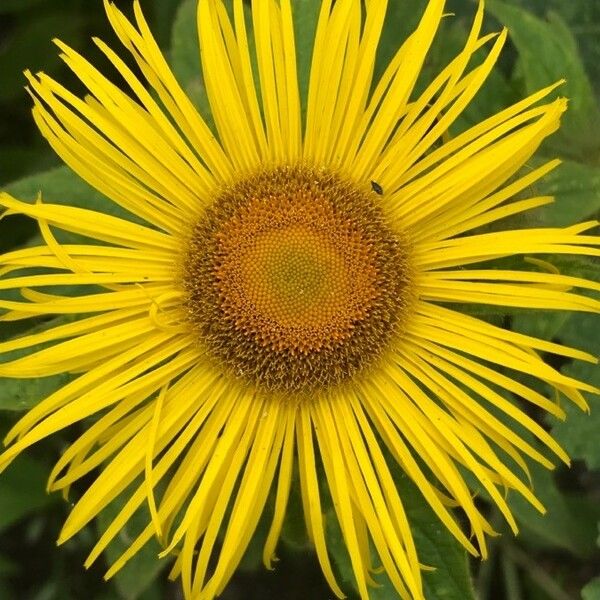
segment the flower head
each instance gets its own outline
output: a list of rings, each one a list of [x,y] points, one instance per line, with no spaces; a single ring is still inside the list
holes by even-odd
[[[510,427],[516,421],[561,461],[569,458],[547,432],[506,396],[510,393],[561,418],[561,406],[517,378],[526,372],[585,409],[582,393],[595,388],[562,374],[541,359],[541,352],[594,362],[585,352],[503,329],[461,311],[468,304],[599,312],[600,303],[572,288],[599,290],[600,284],[556,273],[539,260],[509,268],[493,264],[499,258],[554,254],[599,255],[600,238],[587,234],[595,222],[568,227],[486,231],[480,228],[552,201],[546,197],[515,199],[559,163],[554,160],[524,174],[521,169],[545,138],[557,129],[566,100],[545,101],[556,85],[541,90],[453,138],[444,135],[476,93],[493,67],[507,34],[480,36],[484,7],[480,4],[464,48],[418,97],[414,86],[443,14],[444,0],[430,0],[418,27],[397,52],[378,82],[372,79],[387,1],[323,0],[315,38],[308,93],[303,99],[298,83],[291,0],[255,0],[250,10],[253,32],[248,32],[244,2],[234,0],[231,15],[220,0],[199,0],[198,19],[203,74],[215,128],[215,134],[178,85],[149,30],[136,0],[134,24],[107,1],[107,16],[144,77],[144,84],[104,42],[95,40],[131,89],[126,94],[73,50],[58,41],[64,60],[90,92],[81,99],[45,74],[28,75],[34,117],[44,137],[73,170],[133,216],[129,219],[65,205],[29,204],[2,194],[1,207],[37,219],[45,244],[0,256],[0,289],[22,289],[22,301],[0,299],[4,319],[73,314],[76,319],[0,344],[1,353],[45,343],[48,347],[0,364],[0,376],[23,378],[70,372],[76,377],[27,413],[8,434],[0,468],[38,440],[80,421],[88,423],[85,432],[63,453],[50,476],[49,489],[64,490],[93,471],[96,477],[72,509],[58,541],[67,541],[123,492],[129,498],[91,552],[90,565],[140,507],[149,506],[149,524],[108,572],[111,577],[154,535],[175,559],[171,575],[181,577],[186,599],[212,598],[221,592],[240,561],[273,490],[272,522],[264,547],[264,563],[271,568],[292,484],[300,486],[307,532],[331,589],[342,597],[328,554],[322,510],[325,487],[332,501],[362,599],[369,596],[372,547],[401,598],[422,599],[421,565],[389,463],[398,463],[455,538],[472,554],[486,557],[486,535],[495,533],[472,494],[472,485],[486,492],[516,532],[504,490],[512,490],[543,511],[527,482],[526,457],[552,468],[550,459]],[[35,290],[49,286],[90,286],[83,294],[65,295]],[[52,229],[83,235],[81,243],[59,244]],[[460,506],[473,534],[467,537],[451,511]],[[486,48],[486,58],[472,65],[473,54]]]

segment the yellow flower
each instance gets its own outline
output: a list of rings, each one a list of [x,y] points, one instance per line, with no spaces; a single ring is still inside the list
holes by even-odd
[[[341,598],[327,549],[321,498],[327,485],[362,599],[369,596],[372,547],[401,599],[423,599],[421,565],[388,461],[395,460],[418,487],[443,524],[471,554],[486,557],[486,535],[494,534],[464,478],[466,470],[493,501],[516,533],[517,527],[504,495],[512,489],[543,511],[527,482],[526,456],[552,469],[551,461],[505,423],[517,422],[563,462],[569,458],[545,430],[505,397],[508,391],[558,417],[565,417],[560,405],[508,374],[527,373],[586,409],[582,392],[595,389],[560,373],[541,359],[541,351],[594,362],[582,351],[502,329],[459,311],[467,304],[599,312],[600,303],[571,289],[600,290],[600,284],[559,274],[535,259],[525,270],[494,268],[493,260],[514,255],[576,254],[598,256],[600,238],[585,233],[596,224],[483,232],[480,227],[550,202],[548,197],[514,199],[559,163],[556,159],[524,174],[520,170],[546,136],[557,130],[565,99],[541,103],[556,86],[543,89],[448,141],[443,135],[476,93],[495,64],[507,33],[481,36],[483,7],[481,3],[464,48],[417,98],[413,90],[445,8],[443,0],[430,0],[418,28],[396,53],[379,81],[372,85],[375,56],[386,10],[386,0],[323,0],[316,33],[304,122],[297,75],[291,0],[254,0],[251,11],[253,35],[247,31],[243,1],[234,0],[231,16],[221,0],[199,0],[198,22],[203,73],[216,131],[214,135],[175,80],[135,2],[135,25],[107,1],[105,9],[118,37],[137,62],[144,84],[105,43],[95,40],[131,89],[128,96],[73,50],[58,41],[64,60],[90,92],[82,100],[45,74],[28,75],[36,123],[53,148],[76,173],[137,218],[132,221],[72,206],[22,202],[3,193],[0,206],[37,219],[45,245],[5,253],[0,259],[0,289],[21,289],[23,301],[0,300],[4,321],[51,315],[78,315],[78,319],[0,344],[0,353],[50,342],[49,347],[0,365],[0,377],[27,378],[74,372],[73,380],[35,406],[10,431],[0,466],[5,467],[22,451],[43,438],[94,415],[86,430],[61,456],[50,477],[49,490],[67,490],[72,483],[101,468],[66,520],[59,542],[67,541],[126,489],[130,495],[86,562],[93,562],[139,508],[147,504],[151,517],[145,529],[106,575],[112,576],[154,535],[175,558],[171,576],[181,578],[186,599],[210,599],[221,592],[240,561],[273,489],[272,523],[264,548],[264,565],[271,568],[297,464],[307,532],[330,587]],[[92,286],[86,293],[71,296],[34,290],[48,286]],[[89,241],[63,245],[54,238],[52,227],[81,235]],[[450,510],[460,506],[473,534],[467,537]],[[485,60],[470,66],[474,52],[487,47]]]

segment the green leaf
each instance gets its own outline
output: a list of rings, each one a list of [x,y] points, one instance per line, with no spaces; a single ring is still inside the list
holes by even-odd
[[[551,433],[573,459],[584,460],[590,469],[600,469],[600,446],[597,441],[600,428],[600,397],[587,393],[587,398],[591,408],[591,414],[584,413],[569,401],[565,399],[563,406],[567,415],[566,422],[554,421]],[[600,320],[597,315],[588,313],[567,313],[567,317],[557,331],[556,336],[560,342],[586,351],[595,356],[600,356]],[[579,361],[575,361],[564,366],[562,371],[568,375],[600,388],[600,369],[598,365]],[[581,270],[575,274],[595,281],[599,280],[600,268],[598,261],[581,262]]]
[[[27,410],[36,405],[45,398],[68,383],[70,380],[70,376],[66,374],[62,374],[49,377],[26,379],[18,379],[0,378],[0,410],[20,411]],[[7,362],[4,358],[2,362]]]
[[[5,101],[21,97],[25,102],[26,94],[24,89],[26,81],[23,75],[23,70],[28,68],[34,71],[42,70],[48,73],[54,73],[57,69],[62,68],[62,62],[57,51],[52,46],[51,40],[56,36],[73,45],[79,36],[83,23],[81,18],[75,14],[66,19],[60,10],[54,13],[39,15],[32,19],[24,19],[19,21],[8,43],[4,44],[0,47],[0,73],[2,73],[2,84],[0,88],[0,100]]]
[[[3,0],[0,6],[0,14],[20,11],[28,9],[44,1],[45,0]]]
[[[42,509],[56,502],[59,498],[56,494],[50,495],[46,494],[47,467],[27,455],[21,455],[9,466],[0,479],[0,531],[28,514]]]
[[[589,0],[578,0],[566,2],[562,0],[510,0],[511,4],[523,7],[535,13],[543,18],[549,10],[557,12],[569,26],[573,35],[575,36],[590,79],[596,89],[596,93],[600,92],[600,45],[596,42],[600,25],[600,4]]]
[[[408,518],[416,543],[420,561],[424,564],[435,567],[435,571],[423,573],[425,594],[427,600],[468,600],[474,597],[474,593],[467,554],[463,548],[452,536],[427,504],[414,484],[405,477],[396,479]]]
[[[583,588],[581,594],[583,600],[600,600],[600,577],[596,577]]]
[[[568,419],[564,422],[557,421],[552,430],[553,437],[561,444],[571,458],[585,461],[589,469],[600,469],[600,447],[598,443],[600,428],[600,399],[596,396],[589,395],[587,399],[591,410],[590,414],[585,413],[568,401],[564,401],[564,408]],[[600,375],[598,365],[578,362],[564,368],[563,372],[570,376],[600,388]],[[594,327],[591,331],[598,331],[598,326],[593,324],[588,320],[589,326]]]
[[[86,183],[67,167],[63,166],[21,179],[6,186],[5,191],[24,201],[34,201],[41,190],[44,202],[77,206],[136,221],[140,219],[130,214]],[[70,375],[62,374],[44,378],[20,379],[0,378],[0,409],[17,411],[27,409],[35,405],[44,398],[70,381]],[[63,243],[80,243],[84,237],[59,230],[55,230],[56,238]],[[36,326],[31,332],[66,322],[64,316],[43,325]],[[67,288],[63,286],[60,293],[81,293],[81,287],[73,286]],[[8,338],[10,324],[1,322],[2,339]],[[1,357],[3,362],[24,354],[21,350],[19,353],[6,353]],[[28,353],[40,348],[31,348],[24,353]]]
[[[88,184],[67,166],[62,166],[17,180],[5,186],[3,190],[21,201],[34,202],[41,191],[43,202],[79,207],[104,213],[138,223],[145,223],[137,216],[127,211]],[[81,243],[84,238],[78,235],[60,230],[55,228],[53,232],[60,243]]]
[[[124,600],[135,600],[141,597],[144,592],[148,590],[164,568],[171,563],[167,560],[159,560],[158,555],[162,550],[154,537],[146,545],[139,550],[113,578],[115,586]],[[149,512],[144,507],[137,511],[108,547],[105,552],[108,564],[114,563],[130,545],[147,525],[150,520]],[[125,492],[106,508],[101,513],[97,519],[98,533],[102,534],[110,525],[130,496]]]
[[[587,165],[567,160],[534,185],[535,195],[549,195],[555,197],[555,202],[538,209],[535,214],[541,218],[543,225],[549,227],[570,225],[594,216],[600,209],[600,168]]]
[[[10,145],[4,144],[2,152],[0,154],[0,185],[35,172],[48,169],[56,165],[58,160],[48,147],[26,146],[24,145]]]
[[[569,320],[571,315],[567,312],[549,311],[535,311],[528,310],[514,313],[511,320],[512,329],[520,333],[545,340],[549,340],[553,339]]]
[[[170,55],[173,72],[192,102],[200,112],[210,126],[212,122],[212,116],[201,69],[196,12],[197,6],[197,0],[184,0],[177,11],[174,22],[171,37],[171,51]]]
[[[152,5],[152,31],[161,47],[167,46],[171,41],[172,28],[175,16],[178,9],[181,4],[181,0],[153,0]]]
[[[26,177],[13,182],[4,187],[4,190],[20,200],[32,202],[36,200],[38,193],[41,192],[43,201],[47,202],[96,210],[104,213],[129,219],[136,218],[88,184],[67,166],[62,166]]]
[[[600,44],[598,44],[598,34],[600,26],[600,4],[596,2],[590,2],[585,0],[577,2],[565,2],[561,0],[552,0],[553,9],[560,13],[567,22],[576,38],[590,79],[595,89],[596,97],[600,96]],[[537,0],[545,3],[548,0]]]
[[[0,410],[21,411],[29,409],[51,394],[65,385],[71,380],[71,375],[66,373],[47,377],[20,379],[0,377]],[[29,354],[48,346],[44,344],[23,350],[14,351],[0,354],[1,362],[5,363],[25,354]],[[70,317],[62,316],[32,328],[27,333],[34,333],[69,322]],[[0,328],[4,329],[6,325],[2,322]]]
[[[558,14],[550,12],[545,21],[517,6],[513,6],[499,0],[490,0],[486,4],[487,10],[494,14],[510,31],[510,38],[519,52],[519,68],[523,75],[526,91],[530,93],[564,78],[568,81],[555,94],[569,97],[569,109],[564,117],[562,129],[550,139],[548,147],[565,155],[581,159],[586,162],[593,162],[597,161],[600,144],[600,111],[580,57],[576,41],[571,32]]]
[[[292,6],[293,10],[294,28],[296,51],[298,78],[302,109],[302,114],[305,116],[312,56],[314,41],[319,13],[321,4],[321,0],[294,0]]]
[[[514,311],[512,318],[512,328],[520,333],[548,340],[558,338],[565,343],[600,354],[600,347],[594,348],[590,346],[591,341],[590,330],[581,330],[577,324],[577,319],[586,317],[575,312],[550,310],[533,312],[529,310]],[[549,262],[559,270],[561,274],[589,280],[596,281],[600,278],[600,263],[596,260],[591,258],[555,255],[548,258]],[[588,324],[593,327],[593,322],[598,320],[592,315]]]
[[[411,2],[404,0],[391,0],[388,5],[386,16],[377,53],[377,57],[374,74],[375,81],[377,81],[399,48],[413,31],[418,24],[427,4],[426,0],[415,0]]]
[[[19,571],[19,567],[13,562],[7,559],[2,555],[0,555],[0,577],[3,577],[7,575],[11,575],[16,573]]]
[[[546,510],[546,514],[541,514],[522,497],[516,493],[509,495],[509,505],[524,535],[531,534],[543,545],[565,549],[579,557],[587,557],[595,552],[596,533],[590,529],[588,521],[596,519],[600,516],[596,507],[587,502],[580,502],[581,498],[565,494],[557,486],[552,472],[537,464],[530,462],[529,466],[532,477],[534,493],[544,506]]]
[[[423,580],[425,596],[428,600],[474,600],[474,592],[466,552],[447,530],[426,502],[416,486],[402,473],[398,473],[395,478],[414,538],[420,562],[435,568],[435,571],[423,571]],[[333,508],[327,512],[327,538],[328,547],[345,585],[344,589],[355,585],[351,565]],[[388,600],[399,597],[386,575],[373,575],[380,587],[370,589],[371,600]]]

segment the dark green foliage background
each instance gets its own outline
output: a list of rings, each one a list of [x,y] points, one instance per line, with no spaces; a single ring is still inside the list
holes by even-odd
[[[574,458],[572,468],[550,473],[532,466],[534,486],[549,513],[543,518],[517,498],[508,498],[522,530],[515,540],[483,496],[481,502],[495,526],[506,535],[493,540],[488,562],[470,561],[435,519],[416,489],[400,472],[395,475],[414,529],[422,562],[438,568],[424,576],[427,600],[600,600],[598,530],[600,507],[600,401],[590,397],[591,418],[569,407],[569,421],[561,423],[539,416]],[[563,77],[568,81],[558,92],[571,99],[562,130],[548,141],[528,168],[547,157],[560,156],[565,164],[534,187],[532,195],[555,194],[557,202],[511,225],[564,225],[599,215],[600,197],[600,0],[488,0],[486,29],[497,30],[500,22],[511,29],[510,41],[495,72],[450,133],[456,133],[532,91]],[[101,580],[106,563],[118,555],[147,516],[141,513],[120,535],[101,562],[87,573],[81,566],[98,533],[118,506],[111,507],[74,539],[57,550],[54,543],[70,505],[56,495],[45,495],[45,480],[53,462],[83,424],[38,445],[19,459],[0,477],[0,600],[175,600],[181,598],[179,586],[167,583],[164,563],[156,560],[157,547],[149,545],[109,584]],[[0,0],[0,187],[31,201],[41,189],[46,200],[116,211],[115,207],[60,165],[33,125],[22,69],[44,70],[81,92],[76,80],[62,64],[50,40],[56,36],[88,55],[110,75],[114,71],[93,48],[89,38],[94,34],[119,47],[106,22],[101,0]],[[296,599],[325,600],[333,597],[324,583],[303,532],[299,497],[292,496],[276,571],[268,574],[259,563],[264,522],[223,598],[229,600]],[[194,17],[195,0],[141,0],[143,8],[162,47],[170,56],[175,72],[199,108],[205,112],[207,103],[199,68]],[[514,329],[577,346],[600,356],[600,324],[597,316],[518,312],[480,315]],[[430,80],[450,59],[463,42],[476,6],[472,0],[447,0],[449,13],[427,61],[420,86]],[[65,381],[65,377],[17,381],[0,379],[0,434],[6,431],[24,411]],[[381,46],[377,73],[416,23],[427,0],[390,0],[388,19]],[[294,0],[301,83],[307,80],[311,37],[320,0]],[[0,222],[0,251],[32,242],[37,235],[34,223],[12,216]],[[338,574],[350,597],[356,598],[351,571],[334,518],[327,518],[330,547]],[[562,271],[598,280],[598,263],[590,260],[552,259]],[[598,367],[565,362],[558,364],[565,373],[600,384]],[[371,597],[377,600],[391,600],[398,597],[382,576]],[[0,340],[18,334],[24,325],[0,324]],[[130,1],[116,2],[129,13]]]

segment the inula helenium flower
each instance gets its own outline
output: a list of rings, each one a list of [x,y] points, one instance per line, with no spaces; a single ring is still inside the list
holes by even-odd
[[[90,92],[81,99],[45,74],[27,74],[37,125],[54,149],[73,170],[133,216],[130,220],[62,204],[26,203],[3,193],[0,200],[7,214],[21,213],[37,220],[45,244],[2,255],[0,289],[21,289],[22,301],[0,299],[4,321],[51,315],[78,315],[46,330],[0,343],[1,353],[48,343],[46,347],[0,365],[0,377],[31,378],[69,372],[75,377],[28,412],[8,434],[1,467],[37,441],[80,421],[86,431],[64,451],[50,477],[50,490],[64,490],[93,472],[95,479],[74,505],[60,536],[61,543],[73,536],[123,492],[128,498],[87,559],[92,564],[140,507],[148,507],[148,525],[107,573],[110,578],[155,535],[173,561],[172,576],[181,578],[186,599],[209,599],[221,593],[237,566],[265,509],[271,524],[264,548],[264,565],[272,566],[292,484],[300,487],[307,533],[334,594],[343,596],[328,555],[323,506],[332,501],[361,598],[369,597],[370,572],[380,563],[402,599],[423,599],[421,565],[390,466],[394,461],[418,487],[441,521],[470,553],[486,557],[486,535],[494,533],[474,497],[477,489],[492,500],[516,533],[517,526],[505,499],[511,489],[543,511],[529,486],[525,456],[551,469],[550,453],[566,463],[569,458],[545,430],[507,398],[511,395],[563,418],[561,406],[522,382],[519,372],[536,378],[584,409],[583,391],[595,391],[543,362],[540,352],[594,362],[582,351],[509,331],[459,311],[467,304],[599,312],[600,303],[572,289],[600,290],[600,284],[561,274],[533,255],[573,254],[599,256],[600,238],[587,233],[595,222],[568,227],[489,231],[488,224],[551,202],[547,196],[522,199],[531,184],[556,167],[559,161],[521,170],[543,140],[557,129],[566,100],[544,101],[556,86],[541,90],[451,139],[445,134],[490,74],[507,34],[481,35],[481,4],[463,49],[418,96],[413,90],[444,11],[444,0],[430,0],[418,27],[397,52],[378,81],[373,81],[374,62],[386,10],[386,0],[323,0],[316,32],[307,98],[298,91],[292,0],[254,0],[251,9],[251,33],[243,1],[199,0],[198,21],[203,73],[215,134],[176,82],[135,2],[135,24],[106,2],[108,18],[145,79],[143,83],[105,43],[96,41],[129,86],[126,94],[74,51],[58,41],[64,60]],[[78,243],[59,244],[52,231],[64,230],[87,238]],[[549,450],[544,454],[513,430],[516,422]],[[90,286],[76,295],[60,295],[60,286]],[[468,524],[466,534],[451,511],[458,506]]]

